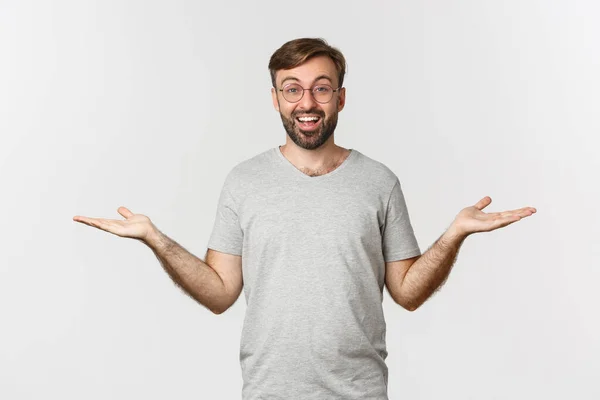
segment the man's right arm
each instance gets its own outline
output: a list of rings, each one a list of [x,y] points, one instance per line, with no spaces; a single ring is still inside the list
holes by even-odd
[[[180,287],[195,300],[216,314],[221,314],[234,304],[241,292],[243,284],[241,256],[222,253],[208,248],[204,261],[193,255],[157,229],[153,229],[144,242],[154,253],[165,270],[176,284]]]

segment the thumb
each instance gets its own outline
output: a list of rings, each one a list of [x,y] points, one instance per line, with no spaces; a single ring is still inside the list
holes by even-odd
[[[121,215],[127,219],[128,219],[134,215],[130,210],[122,206],[117,209],[117,210],[119,213]]]
[[[481,210],[488,206],[492,201],[492,199],[488,196],[487,196],[483,198],[478,202],[474,205],[474,207],[480,210]]]

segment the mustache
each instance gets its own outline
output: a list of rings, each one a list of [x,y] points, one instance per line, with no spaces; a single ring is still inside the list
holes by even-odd
[[[309,110],[300,112],[296,112],[292,114],[292,117],[295,118],[304,116],[309,115],[317,115],[323,119],[324,119],[325,115],[325,114],[323,111],[315,109],[311,109],[313,110]]]

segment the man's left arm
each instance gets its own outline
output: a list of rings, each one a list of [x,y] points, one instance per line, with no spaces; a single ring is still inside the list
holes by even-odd
[[[414,311],[428,299],[446,280],[456,259],[460,247],[466,238],[472,233],[492,231],[511,224],[531,215],[536,212],[536,208],[526,207],[515,210],[493,213],[485,213],[481,211],[491,203],[491,198],[486,196],[473,206],[462,209],[446,232],[424,253],[420,256],[404,260],[390,262],[386,263],[385,283],[394,301],[410,311]]]

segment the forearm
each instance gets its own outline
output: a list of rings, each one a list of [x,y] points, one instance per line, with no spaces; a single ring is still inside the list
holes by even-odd
[[[189,295],[198,302],[213,312],[218,314],[226,301],[226,290],[223,282],[215,270],[203,261],[186,250],[177,243],[156,229],[148,238],[145,242],[151,249],[159,260],[161,265],[175,283]]]
[[[427,300],[437,289],[441,287],[446,280],[455,262],[460,247],[467,236],[459,233],[451,227],[424,253],[411,265],[403,279],[401,287],[402,298],[406,299],[407,305],[409,309],[413,310],[417,308]]]

